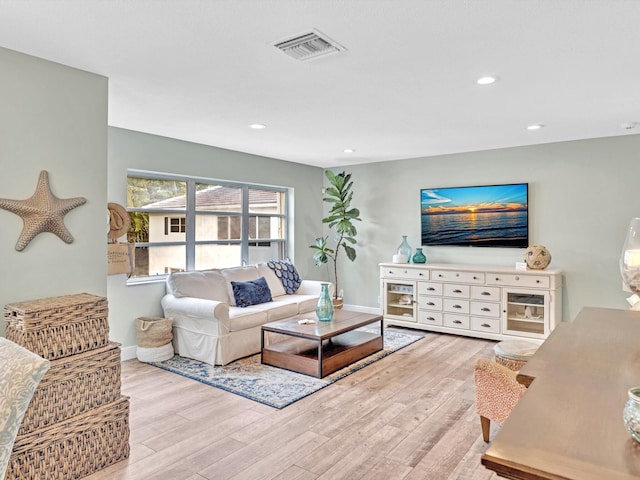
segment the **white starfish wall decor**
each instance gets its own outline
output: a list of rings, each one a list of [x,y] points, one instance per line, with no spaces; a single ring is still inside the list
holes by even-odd
[[[52,232],[67,243],[73,243],[73,237],[64,224],[64,215],[73,209],[85,203],[87,198],[81,197],[62,199],[55,196],[51,191],[47,171],[41,171],[35,193],[29,198],[25,200],[0,199],[0,208],[19,215],[23,221],[23,229],[15,247],[17,251],[22,251],[34,237],[43,232]]]

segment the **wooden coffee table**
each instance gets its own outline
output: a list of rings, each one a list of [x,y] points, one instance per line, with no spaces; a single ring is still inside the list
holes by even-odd
[[[381,315],[339,310],[335,310],[332,322],[320,322],[314,312],[304,314],[263,325],[261,336],[261,363],[270,365],[321,378],[342,368],[383,349],[383,320]],[[265,346],[265,335],[267,331],[292,337]],[[381,324],[379,333],[359,331],[355,329],[378,322]],[[314,324],[300,324],[299,321],[304,319],[315,320]]]

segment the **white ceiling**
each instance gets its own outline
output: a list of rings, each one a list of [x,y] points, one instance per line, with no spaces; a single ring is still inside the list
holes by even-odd
[[[326,167],[578,139],[639,133],[640,129],[624,130],[621,123],[640,121],[640,1],[621,0],[0,0],[0,46],[44,58],[109,77],[109,125],[292,161]],[[316,28],[345,47],[348,51],[307,62],[293,60],[272,46],[272,42]],[[488,74],[499,75],[499,82],[485,87],[474,84],[477,77]],[[525,129],[532,122],[547,125],[537,132]],[[250,123],[263,123],[269,127],[258,131],[247,128]],[[356,149],[354,154],[343,153],[346,148]]]

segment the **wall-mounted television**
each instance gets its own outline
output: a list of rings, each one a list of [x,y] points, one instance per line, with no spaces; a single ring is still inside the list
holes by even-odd
[[[425,246],[473,246],[526,248],[529,243],[528,220],[528,183],[436,188],[421,188],[421,243]]]

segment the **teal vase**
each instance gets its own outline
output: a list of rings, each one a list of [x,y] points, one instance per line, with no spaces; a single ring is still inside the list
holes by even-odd
[[[416,252],[412,259],[413,263],[420,264],[426,263],[426,257],[423,252],[421,247],[416,247]]]
[[[325,322],[332,321],[334,309],[333,304],[331,297],[329,293],[329,283],[321,283],[321,292],[316,308],[316,313],[319,320]]]
[[[398,246],[397,253],[400,254],[405,255],[408,263],[411,259],[412,249],[408,243],[407,240],[407,236],[402,236],[402,243]]]

